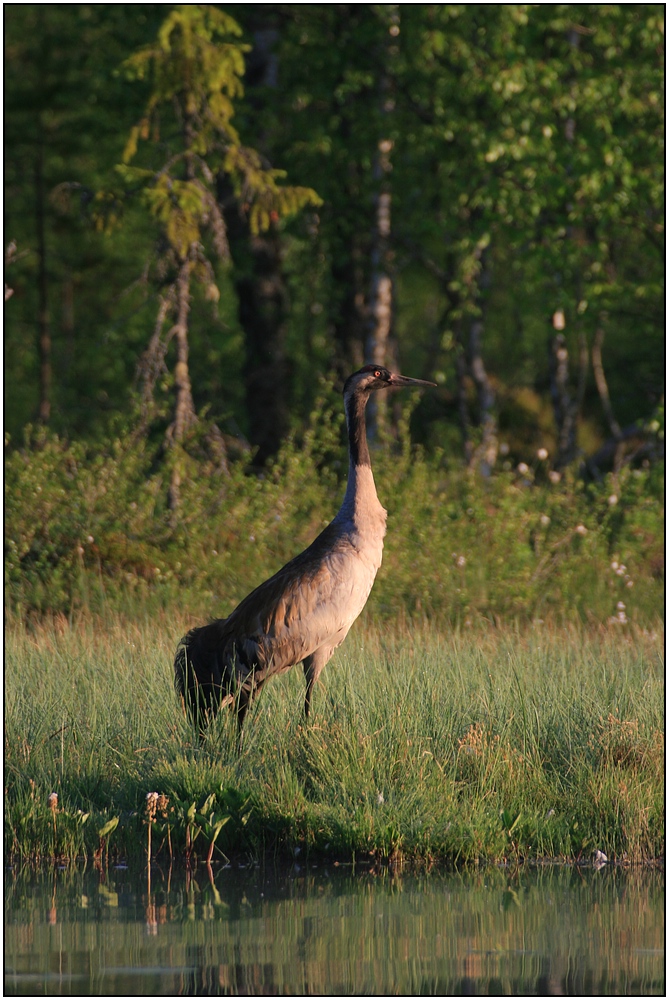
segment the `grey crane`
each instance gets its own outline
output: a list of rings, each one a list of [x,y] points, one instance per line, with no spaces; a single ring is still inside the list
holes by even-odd
[[[365,424],[365,406],[373,392],[393,387],[434,386],[432,382],[406,377],[375,365],[367,365],[346,379],[343,391],[348,434],[349,468],[347,487],[341,507],[332,521],[305,550],[244,598],[229,616],[192,629],[180,640],[174,661],[175,685],[189,716],[202,735],[211,717],[224,705],[236,705],[241,744],[244,718],[250,702],[269,678],[302,661],[306,680],[305,715],[308,719],[313,688],[326,663],[341,643],[365,605],[381,563],[387,513],[378,500],[372,473]]]

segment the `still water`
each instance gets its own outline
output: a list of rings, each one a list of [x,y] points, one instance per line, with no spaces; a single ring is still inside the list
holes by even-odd
[[[181,869],[134,872],[124,868],[5,873],[5,995],[473,995],[665,995],[664,950],[664,875],[659,871],[555,867],[523,868],[516,872],[491,868],[462,873],[393,874],[309,864],[284,869],[268,866],[203,868],[193,875]]]

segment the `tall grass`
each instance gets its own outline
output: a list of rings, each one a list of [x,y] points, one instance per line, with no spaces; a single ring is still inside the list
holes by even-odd
[[[330,662],[317,689],[310,726],[303,726],[303,678],[299,669],[269,683],[250,713],[242,755],[237,755],[234,719],[224,711],[200,745],[183,717],[172,688],[171,663],[175,643],[191,620],[167,612],[129,622],[116,614],[51,618],[29,627],[11,616],[7,624],[5,659],[5,849],[23,858],[90,856],[111,850],[127,856],[147,851],[149,823],[153,853],[207,856],[218,823],[214,852],[358,855],[433,857],[455,860],[590,856],[596,849],[616,859],[642,860],[659,856],[663,843],[663,634],[619,622],[595,628],[541,624],[497,628],[480,624],[438,632],[427,623],[378,629],[368,612]],[[170,800],[152,820],[146,813],[146,795],[154,790]]]

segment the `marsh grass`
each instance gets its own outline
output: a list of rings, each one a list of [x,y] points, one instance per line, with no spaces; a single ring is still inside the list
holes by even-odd
[[[238,755],[232,714],[223,712],[200,745],[182,715],[172,687],[171,662],[175,642],[190,622],[175,623],[167,613],[142,621],[56,618],[31,627],[10,619],[6,634],[5,687],[5,847],[9,855],[27,858],[97,856],[110,850],[124,856],[146,856],[147,840],[155,853],[204,857],[241,852],[255,857],[265,853],[398,856],[466,861],[548,857],[578,858],[600,849],[611,859],[648,860],[663,852],[663,635],[617,625],[597,630],[541,624],[517,628],[433,632],[427,624],[381,631],[363,619],[332,659],[317,690],[312,724],[303,726],[303,677],[299,668],[265,686],[250,715],[242,755]],[[147,838],[146,801],[150,791],[165,796],[164,805]],[[57,811],[48,802],[53,792],[58,794]]]

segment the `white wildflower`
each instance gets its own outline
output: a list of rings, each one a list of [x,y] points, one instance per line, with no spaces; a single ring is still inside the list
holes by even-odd
[[[581,523],[575,528],[575,532],[581,536],[585,536],[587,533],[587,528]]]
[[[545,461],[548,457],[548,452],[546,448],[541,447],[537,451],[537,458],[542,461]]]

